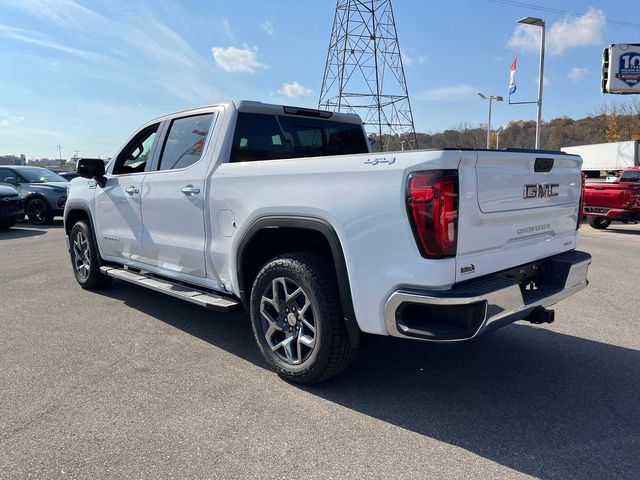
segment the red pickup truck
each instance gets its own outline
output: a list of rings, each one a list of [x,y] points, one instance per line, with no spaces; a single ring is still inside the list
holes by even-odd
[[[600,184],[596,183],[586,184],[584,188],[584,215],[588,217],[589,224],[595,229],[606,229],[614,221],[628,222],[633,221],[640,221],[640,166],[626,168],[617,182]]]

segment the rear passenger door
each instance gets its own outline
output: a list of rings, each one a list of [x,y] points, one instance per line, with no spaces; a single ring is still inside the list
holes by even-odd
[[[215,111],[181,117],[177,117],[167,121],[161,151],[156,164],[145,178],[142,195],[142,209],[143,227],[142,254],[145,262],[172,272],[201,278],[205,278],[206,274],[204,249],[206,240],[204,220],[206,196],[205,187],[209,162],[204,160],[210,136],[217,116]]]

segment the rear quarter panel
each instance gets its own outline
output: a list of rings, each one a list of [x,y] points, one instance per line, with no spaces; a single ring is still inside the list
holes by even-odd
[[[212,238],[210,255],[223,283],[237,294],[239,290],[234,256],[245,233],[255,221],[265,216],[280,215],[304,216],[323,219],[332,225],[341,243],[346,262],[354,308],[360,328],[366,332],[384,334],[383,306],[390,293],[401,286],[418,285],[434,288],[448,288],[455,282],[455,259],[428,260],[421,257],[412,233],[405,206],[405,187],[408,173],[415,170],[457,168],[460,157],[459,151],[419,151],[410,152],[263,161],[219,165],[212,179],[210,222],[219,227]],[[235,227],[217,224],[220,215],[228,222],[235,221]]]

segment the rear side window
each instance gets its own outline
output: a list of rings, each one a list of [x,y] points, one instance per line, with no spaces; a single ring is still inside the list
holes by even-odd
[[[239,162],[258,160],[281,159],[295,157],[307,157],[364,153],[368,153],[367,142],[362,127],[359,125],[319,119],[284,115],[280,116],[240,112],[237,120],[230,161]]]
[[[640,181],[640,170],[628,170],[630,171],[625,171],[620,178],[621,183],[622,182],[636,182]]]
[[[167,170],[185,168],[199,161],[202,155],[207,136],[212,123],[213,114],[207,114],[174,119],[172,122],[165,142],[158,169],[161,170]]]

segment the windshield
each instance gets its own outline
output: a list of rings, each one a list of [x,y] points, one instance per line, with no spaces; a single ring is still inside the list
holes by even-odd
[[[19,174],[24,178],[26,182],[31,183],[37,183],[60,182],[67,182],[64,178],[53,172],[49,170],[42,168],[27,168],[25,169],[20,169]]]

